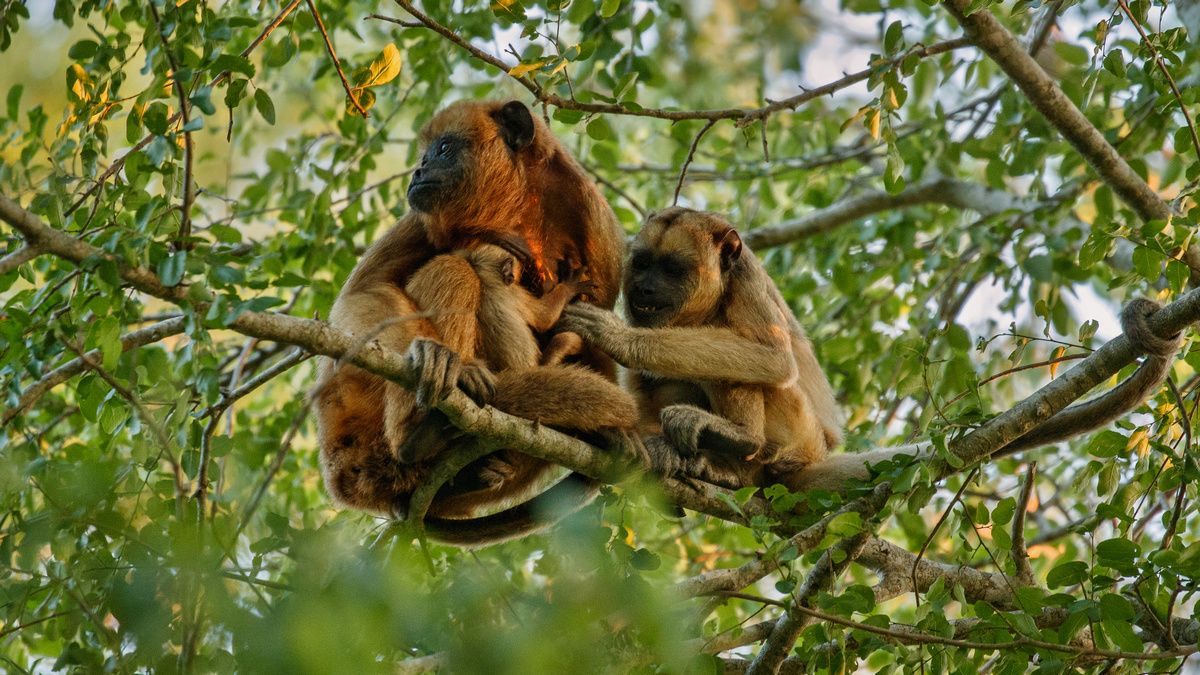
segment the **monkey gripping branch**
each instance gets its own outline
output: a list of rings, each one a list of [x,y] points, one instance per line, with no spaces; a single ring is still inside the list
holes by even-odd
[[[976,573],[920,559],[912,553],[863,532],[838,544],[848,555],[836,566],[827,555],[814,567],[794,605],[781,620],[745,636],[767,641],[760,659],[770,657],[776,668],[784,659],[771,657],[773,645],[786,645],[806,623],[816,619],[835,620],[805,606],[806,594],[824,585],[853,559],[878,572],[883,580],[875,590],[880,599],[930,587],[938,578],[961,584],[971,597],[1003,604],[1012,600],[1003,574]],[[955,462],[930,460],[930,473],[938,478],[970,470],[1133,362],[1141,352],[1133,340],[1121,335],[1105,344],[1075,366],[1021,402],[948,445]],[[460,392],[453,392],[440,407],[457,427],[493,447],[507,447],[553,462],[590,477],[613,482],[628,474],[630,464],[647,461],[637,452],[618,457],[569,436],[487,407],[480,408]],[[0,194],[0,219],[22,234],[31,256],[50,254],[87,268],[101,262],[114,265],[123,284],[141,292],[202,314],[212,296],[203,286],[167,286],[150,270],[118,260],[102,250],[47,225],[43,219]],[[373,343],[364,344],[322,322],[273,313],[246,311],[224,326],[248,336],[296,345],[309,352],[342,359],[409,387],[416,381],[403,356]],[[662,490],[679,505],[733,522],[748,524],[753,517],[772,513],[766,501],[756,497],[737,506],[731,491],[680,476],[661,480]],[[884,483],[799,531],[778,529],[800,553],[813,549],[826,539],[828,524],[839,515],[854,512],[868,520],[883,510],[894,490],[889,483]],[[713,571],[681,583],[677,589],[686,597],[737,590],[769,573],[773,567],[760,558],[738,569]],[[1200,290],[1193,290],[1149,317],[1148,326],[1156,336],[1172,336],[1200,319]],[[451,453],[433,475],[433,481],[444,481],[459,458]],[[1140,403],[1140,399],[1124,406],[1128,410]],[[914,570],[908,579],[901,570]]]

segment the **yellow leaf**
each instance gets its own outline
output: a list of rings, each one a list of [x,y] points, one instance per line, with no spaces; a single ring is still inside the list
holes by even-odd
[[[566,68],[569,63],[566,59],[562,59],[552,70],[549,74],[554,75],[560,72]]]
[[[872,109],[867,112],[865,123],[872,139],[877,140],[880,138],[881,117],[879,110]]]
[[[518,64],[509,70],[508,74],[514,77],[520,77],[529,73],[543,66],[547,62],[544,60],[534,62]]]
[[[1145,428],[1141,427],[1136,430],[1129,438],[1125,449],[1127,452],[1142,444],[1143,441],[1147,440],[1147,432]]]
[[[394,44],[388,44],[374,60],[369,64],[365,70],[360,70],[356,75],[356,88],[376,87],[385,84],[395,78],[401,70],[402,60],[401,54]]]
[[[1052,353],[1051,360],[1056,362],[1050,364],[1049,369],[1049,373],[1051,378],[1055,377],[1058,369],[1061,362],[1055,361],[1064,355],[1066,348],[1062,346],[1058,346]]]

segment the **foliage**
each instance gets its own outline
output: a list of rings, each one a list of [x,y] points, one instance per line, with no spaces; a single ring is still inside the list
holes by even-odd
[[[76,265],[47,254],[0,266],[0,383],[6,426],[0,441],[0,658],[10,670],[389,672],[407,657],[439,653],[453,672],[713,671],[721,661],[707,654],[761,641],[748,627],[781,611],[760,598],[789,598],[826,548],[865,529],[928,559],[1019,576],[1011,523],[1024,506],[1034,580],[1000,603],[973,599],[951,580],[876,606],[873,575],[858,565],[806,605],[842,621],[976,644],[936,643],[817,620],[802,631],[794,653],[813,670],[1019,671],[1106,668],[1090,651],[1170,650],[1189,643],[1162,635],[1168,616],[1188,624],[1200,575],[1192,447],[1200,352],[1188,352],[1174,368],[1180,399],[1165,389],[1110,430],[1029,455],[1042,461],[1032,501],[1019,502],[1023,458],[997,461],[937,484],[917,470],[894,471],[911,488],[876,519],[839,515],[822,545],[802,554],[773,534],[767,517],[746,528],[695,513],[673,520],[636,486],[620,486],[551,533],[471,553],[413,541],[370,516],[334,510],[323,490],[303,393],[312,385],[315,361],[294,359],[288,346],[242,337],[227,326],[246,310],[324,317],[362,248],[405,211],[404,178],[416,159],[415,132],[442,104],[459,98],[512,97],[536,104],[523,80],[560,103],[535,106],[600,182],[626,229],[635,231],[642,212],[680,202],[726,212],[749,233],[879,192],[882,205],[760,254],[806,328],[849,416],[850,450],[931,437],[939,444],[1001,411],[1118,331],[1111,310],[1136,293],[1167,301],[1188,285],[1200,148],[1181,109],[1200,113],[1200,22],[1193,2],[1167,3],[971,3],[1034,41],[1046,12],[1059,12],[1061,29],[1037,55],[1098,130],[1182,215],[1169,222],[1142,219],[981,51],[966,45],[926,49],[962,34],[944,7],[910,0],[796,6],[793,2],[425,2],[419,9],[506,66],[507,75],[433,30],[370,18],[375,2],[316,3],[347,81],[346,89],[308,3],[59,1],[40,5],[0,0],[0,159],[0,188],[55,228],[156,272],[167,286],[206,285],[217,298],[201,311],[132,292],[106,259]],[[735,567],[763,555],[775,572],[719,604],[674,597],[671,584],[711,569]],[[744,114],[867,67],[863,82],[762,114]],[[92,362],[17,412],[31,388],[89,349]],[[146,344],[123,348],[122,334],[179,316],[177,329]],[[810,523],[839,503],[826,495],[791,496],[766,491],[780,505],[809,501]],[[231,393],[289,357],[300,363],[235,400]],[[744,108],[713,123],[702,115],[671,122],[673,112]],[[6,262],[21,254],[22,237],[3,228]],[[1117,664],[1131,670],[1164,670],[1179,658]],[[907,198],[934,179],[943,187]],[[1009,643],[999,653],[975,643]]]

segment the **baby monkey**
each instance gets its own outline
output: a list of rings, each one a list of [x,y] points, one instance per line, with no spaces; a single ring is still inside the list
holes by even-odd
[[[562,331],[552,337],[543,351],[536,335],[549,331],[559,319],[567,304],[593,289],[591,284],[570,273],[539,298],[521,284],[522,274],[532,265],[533,257],[522,240],[506,239],[492,243],[477,243],[449,254],[464,258],[479,279],[480,303],[475,319],[480,331],[476,356],[488,370],[503,378],[505,374],[538,366],[557,366],[570,369],[574,377],[589,377],[589,373],[578,367],[561,365],[566,358],[580,353],[584,343],[578,334]],[[458,488],[470,491],[497,487],[512,482],[531,483],[549,472],[550,464],[520,453],[500,451],[482,460],[477,472],[467,472],[466,483],[458,479]],[[454,431],[443,414],[433,409],[413,430],[397,451],[401,462],[413,463],[438,455],[450,445]],[[491,380],[480,380],[469,394],[480,403],[491,403],[501,410],[521,410],[520,401],[496,400],[497,390]],[[522,395],[521,389],[511,387],[499,387],[499,396],[504,399]],[[547,371],[547,376],[559,374],[555,371]]]
[[[544,350],[540,348],[536,335],[549,331],[559,319],[565,307],[576,298],[593,290],[591,283],[570,274],[539,298],[535,296],[520,283],[523,273],[532,260],[532,255],[514,243],[504,247],[494,244],[486,243],[454,253],[465,258],[479,277],[481,289],[481,305],[477,316],[481,331],[481,356],[492,371],[528,368],[538,365],[558,365],[567,357],[580,353],[583,343],[580,335],[569,332],[561,332],[553,336]]]
[[[842,439],[843,420],[826,377],[815,358],[810,341],[757,258],[744,247],[735,228],[719,215],[675,207],[651,215],[633,242],[623,284],[628,326],[613,313],[591,305],[568,306],[558,326],[577,334],[630,370],[628,384],[638,401],[641,432],[660,430],[685,460],[703,455],[707,461],[687,466],[712,482],[733,486],[792,482],[789,478],[804,467],[820,462]],[[672,470],[667,462],[658,468]]]

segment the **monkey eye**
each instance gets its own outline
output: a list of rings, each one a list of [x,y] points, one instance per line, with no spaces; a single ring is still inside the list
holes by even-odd
[[[446,155],[450,149],[451,143],[447,140],[442,140],[438,145],[438,154],[442,155]]]

